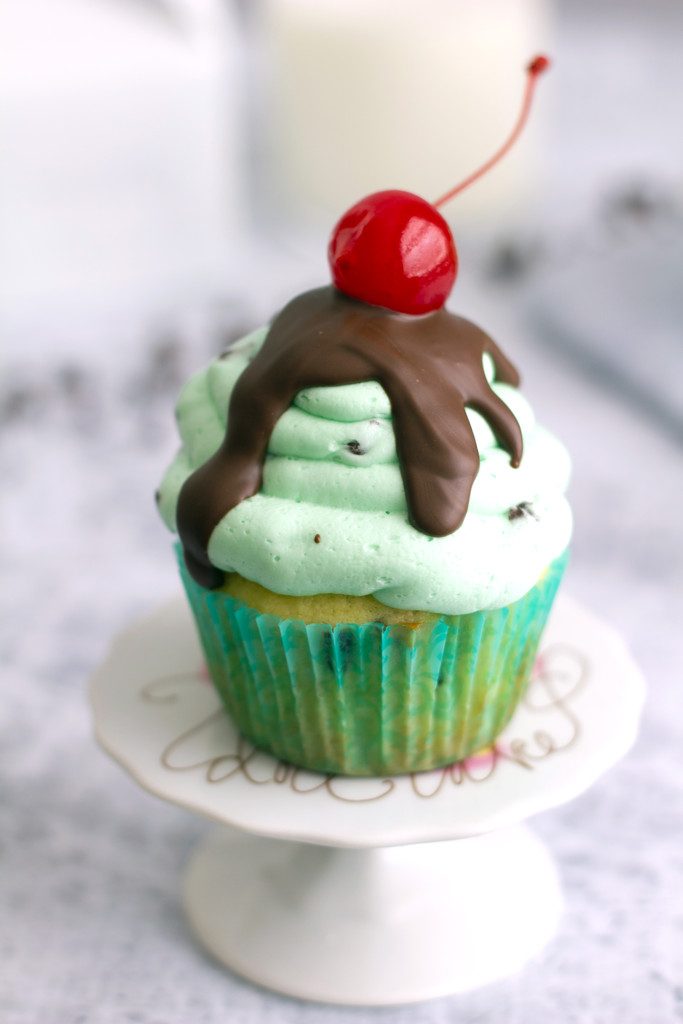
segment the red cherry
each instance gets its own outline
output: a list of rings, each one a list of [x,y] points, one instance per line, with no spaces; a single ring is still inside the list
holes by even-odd
[[[338,222],[330,239],[328,257],[335,286],[352,298],[402,313],[417,315],[430,312],[442,307],[455,281],[458,263],[454,241],[448,225],[437,209],[480,179],[506,155],[518,139],[528,119],[538,78],[550,67],[550,60],[541,53],[526,65],[526,84],[518,117],[510,134],[497,151],[476,170],[432,204],[414,194],[398,190],[381,191],[365,197],[349,209]]]
[[[340,219],[333,231],[328,248],[328,257],[335,286],[350,297],[401,313],[417,315],[427,313],[442,307],[452,288],[457,272],[457,255],[454,241],[448,224],[432,204],[414,194],[399,190],[386,190],[369,195],[352,206]]]

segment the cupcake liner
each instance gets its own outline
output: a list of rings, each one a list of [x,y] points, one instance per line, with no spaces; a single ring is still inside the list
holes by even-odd
[[[568,551],[553,562],[539,582],[521,600],[500,609],[446,617],[416,626],[386,626],[378,622],[336,625],[310,624],[261,613],[228,594],[201,588],[189,575],[179,552],[181,573],[214,685],[241,732],[255,745],[288,762],[316,771],[352,775],[382,775],[429,769],[461,759],[492,743],[508,722],[527,685],[538,643],[568,559]]]

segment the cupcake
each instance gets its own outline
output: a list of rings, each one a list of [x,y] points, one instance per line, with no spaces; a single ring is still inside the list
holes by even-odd
[[[536,421],[513,364],[484,330],[443,308],[458,269],[451,229],[433,204],[409,193],[390,191],[371,195],[347,211],[334,230],[329,251],[333,283],[294,297],[266,327],[251,333],[190,379],[180,395],[176,412],[182,445],[158,489],[159,510],[168,527],[177,533],[180,570],[212,679],[230,715],[247,740],[285,761],[315,771],[356,775],[385,775],[424,770],[457,761],[492,743],[510,719],[527,685],[538,642],[567,560],[572,518],[565,496],[570,462],[564,446]]]

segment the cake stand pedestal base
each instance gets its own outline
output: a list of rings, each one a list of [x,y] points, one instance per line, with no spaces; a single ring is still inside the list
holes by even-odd
[[[562,902],[556,869],[544,846],[524,825],[473,838],[381,849],[340,849],[254,837],[224,828],[215,829],[194,854],[186,877],[185,907],[196,935],[216,958],[248,979],[289,995],[330,1003],[372,1005],[401,1004],[473,989],[516,972],[549,941],[557,928]]]

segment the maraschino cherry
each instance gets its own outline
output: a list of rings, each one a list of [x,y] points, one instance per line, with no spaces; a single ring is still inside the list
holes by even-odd
[[[526,85],[518,118],[507,140],[483,165],[433,203],[409,192],[398,190],[387,190],[374,193],[360,200],[343,215],[333,230],[328,249],[328,256],[334,285],[349,297],[403,314],[422,315],[441,308],[449,295],[457,275],[458,261],[455,244],[450,228],[438,209],[485,174],[507,154],[521,133],[527,121],[537,79],[551,64],[547,57],[539,54],[526,67]]]
[[[328,253],[334,284],[339,290],[356,299],[403,313],[425,313],[441,308],[452,287],[457,273],[457,255],[453,238],[447,223],[434,205],[412,193],[398,190],[388,190],[374,193],[359,201],[344,214],[332,232]]]

